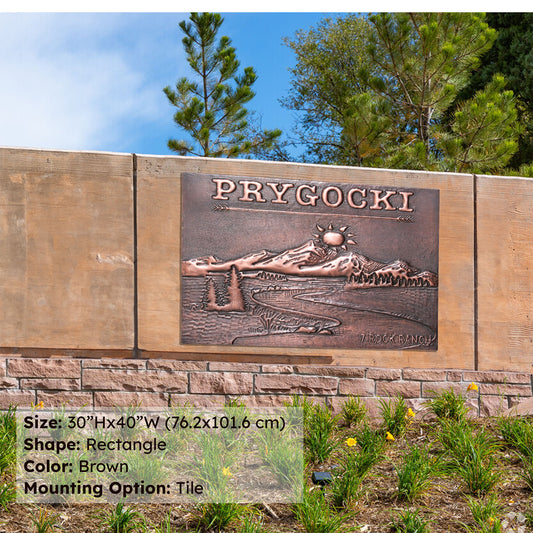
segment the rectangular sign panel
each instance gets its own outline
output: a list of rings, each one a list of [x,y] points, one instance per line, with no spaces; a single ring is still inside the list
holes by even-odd
[[[187,345],[201,345],[351,349],[402,349],[437,350],[438,296],[439,190],[299,180],[239,177],[183,173],[181,187],[181,343]]]

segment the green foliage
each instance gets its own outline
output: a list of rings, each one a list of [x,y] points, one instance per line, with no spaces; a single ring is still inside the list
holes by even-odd
[[[307,145],[306,158],[316,162],[365,166],[470,172],[493,172],[503,169],[517,149],[520,130],[513,92],[504,90],[505,80],[501,75],[493,76],[458,108],[454,102],[480,62],[480,58],[493,44],[497,32],[488,26],[484,14],[468,13],[381,13],[367,17],[351,15],[334,20],[326,19],[315,28],[297,33],[295,39],[287,42],[296,55],[297,65],[292,71],[292,87],[286,106],[301,112],[300,135]]]
[[[331,509],[327,503],[324,495],[318,486],[311,489],[307,488],[304,491],[303,501],[295,505],[294,510],[296,517],[307,533],[332,533],[353,531],[353,529],[344,524],[346,520],[350,515],[344,516],[336,511]]]
[[[367,19],[353,14],[335,20],[328,18],[321,21],[316,28],[298,31],[292,39],[285,39],[285,43],[296,55],[296,66],[290,70],[292,77],[292,87],[287,98],[282,102],[286,108],[300,112],[297,135],[307,147],[304,161],[341,164],[355,164],[363,158],[348,140],[351,134],[350,130],[343,139],[344,122],[349,116],[346,109],[347,102],[353,97],[367,90],[367,85],[363,84],[358,72],[365,64],[366,59],[365,48],[368,44],[370,25]]]
[[[460,477],[467,491],[478,496],[482,496],[492,490],[501,479],[501,475],[497,468],[497,464],[495,455],[499,447],[496,441],[483,427],[476,432],[465,422],[444,421],[440,430],[439,439],[448,454],[448,461],[445,466],[447,471]]]
[[[500,432],[506,443],[515,448],[523,456],[533,458],[533,424],[531,420],[527,418],[517,417],[511,417],[501,416],[498,420],[498,425]]]
[[[498,516],[502,512],[502,507],[495,494],[481,500],[468,497],[468,505],[472,513],[473,519],[477,527],[478,528],[474,528],[464,525],[465,529],[470,532],[493,533],[499,533],[503,531],[502,524]]]
[[[526,483],[531,491],[533,491],[533,457],[522,457],[522,470],[520,476]]]
[[[341,407],[341,411],[342,419],[345,425],[349,427],[358,425],[365,420],[367,414],[367,410],[366,406],[358,396],[352,396],[350,395],[347,400],[344,401]]]
[[[263,518],[259,512],[259,514],[251,512],[248,512],[244,517],[236,531],[239,533],[262,533],[264,530],[264,525]]]
[[[399,396],[388,400],[382,399],[379,400],[379,408],[382,418],[383,418],[382,427],[383,432],[388,432],[395,437],[399,437],[404,435],[411,421],[408,415],[408,408],[403,397]]]
[[[362,496],[362,482],[369,469],[361,470],[359,460],[360,455],[357,450],[352,447],[347,447],[341,455],[338,461],[338,466],[333,473],[333,481],[330,487],[331,497],[335,507],[349,507]]]
[[[381,432],[373,430],[369,425],[365,424],[356,434],[357,445],[359,449],[355,459],[355,466],[358,476],[363,477],[369,472],[371,468],[383,460],[385,456],[384,452],[386,445],[386,440]]]
[[[398,498],[411,502],[417,499],[427,491],[431,485],[431,477],[439,474],[440,467],[438,459],[432,455],[429,446],[414,445],[405,453],[400,457],[400,466],[395,468],[398,476]]]
[[[199,509],[200,513],[198,523],[201,528],[206,531],[212,530],[219,531],[224,531],[228,525],[239,518],[244,513],[246,508],[238,503],[220,501],[222,502],[213,502],[201,505]]]
[[[394,517],[390,525],[392,531],[400,533],[427,533],[429,530],[429,525],[430,521],[424,518],[424,516],[417,510],[407,509],[396,513],[396,519]]]
[[[337,444],[335,437],[339,419],[339,415],[334,416],[328,407],[317,404],[312,406],[305,421],[304,434],[304,443],[307,460],[313,463],[322,463],[327,460],[335,448]]]
[[[497,37],[492,47],[482,56],[479,68],[473,72],[468,84],[460,93],[456,101],[456,105],[460,106],[462,102],[470,98],[478,91],[488,84],[495,74],[503,74],[507,82],[507,88],[513,91],[516,98],[516,106],[518,114],[518,121],[522,127],[522,132],[519,138],[519,148],[509,163],[510,170],[505,170],[505,174],[510,173],[533,178],[532,168],[533,156],[533,86],[531,82],[533,78],[533,13],[487,13],[486,19],[490,27],[497,30]]]
[[[171,518],[172,514],[173,513],[169,512],[158,526],[154,526],[153,533],[174,533],[175,530],[173,528],[171,522]]]
[[[235,50],[229,37],[223,36],[217,40],[217,36],[224,19],[218,13],[190,13],[189,22],[182,21],[179,25],[185,36],[182,41],[194,79],[183,77],[178,80],[174,89],[167,85],[163,90],[169,101],[177,110],[174,115],[174,122],[189,135],[190,140],[169,140],[168,147],[181,155],[197,155],[207,157],[236,157],[251,153],[256,149],[266,150],[273,147],[277,139],[281,134],[281,130],[263,130],[251,136],[248,126],[248,112],[245,105],[251,101],[255,94],[252,89],[257,77],[253,67],[247,67],[239,74],[240,63],[237,59]]]
[[[16,499],[16,488],[13,482],[8,482],[0,485],[0,505],[7,511],[8,504],[14,502]]]
[[[448,390],[444,390],[438,394],[427,403],[428,409],[440,419],[452,420],[457,422],[464,421],[469,409],[466,405],[466,398],[461,393],[457,393],[451,388]]]
[[[35,529],[35,533],[52,533],[58,530],[59,527],[58,524],[60,518],[58,513],[54,513],[47,509],[39,508],[39,511],[37,515],[33,514],[32,517],[32,521]]]
[[[130,508],[125,508],[123,502],[119,502],[115,508],[102,516],[103,523],[109,533],[131,533],[135,531],[144,531],[145,529],[142,519],[142,515],[138,512]]]
[[[14,467],[16,460],[16,407],[10,406],[7,410],[0,413],[0,476]]]

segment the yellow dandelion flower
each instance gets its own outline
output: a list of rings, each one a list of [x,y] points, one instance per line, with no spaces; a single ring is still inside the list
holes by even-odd
[[[345,441],[345,442],[347,446],[352,447],[356,445],[357,444],[357,440],[355,438],[351,437]]]
[[[232,473],[230,471],[229,467],[224,467],[222,470],[223,475],[228,477],[232,477]]]
[[[395,439],[393,435],[389,432],[387,432],[386,435],[386,440],[389,440],[394,441]]]
[[[493,517],[490,517],[488,521],[490,526],[492,526],[493,525],[495,521]]]
[[[407,416],[413,418],[415,417],[415,412],[411,409],[413,408],[409,408],[407,412]]]
[[[476,391],[478,390],[478,386],[473,382],[472,382],[468,385],[467,390],[468,391]]]

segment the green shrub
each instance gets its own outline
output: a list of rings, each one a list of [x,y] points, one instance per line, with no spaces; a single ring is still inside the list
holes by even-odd
[[[367,414],[367,410],[366,406],[359,397],[355,396],[349,396],[347,400],[342,404],[341,411],[342,418],[344,425],[349,427],[358,425],[365,420]]]
[[[473,499],[469,497],[467,501],[473,517],[475,524],[481,528],[485,528],[484,531],[501,531],[501,522],[498,517],[502,510],[502,506],[498,501],[496,495],[492,495],[482,500]]]
[[[501,474],[497,470],[496,456],[499,446],[492,436],[483,427],[476,431],[466,422],[445,421],[442,425],[438,438],[445,448],[448,458],[445,468],[448,472],[459,476],[468,492],[480,496],[485,494],[494,488],[501,478]]]
[[[439,419],[443,419],[457,421],[461,421],[465,419],[469,409],[466,405],[466,397],[450,388],[441,392],[428,402],[427,405],[430,411],[436,415]]]
[[[530,419],[519,417],[511,417],[501,416],[498,420],[498,426],[501,434],[507,444],[513,447],[517,450],[524,456],[533,458],[533,424]]]
[[[231,502],[218,502],[216,503],[209,503],[201,505],[199,509],[200,513],[198,521],[199,526],[206,531],[212,530],[219,531],[224,531],[230,523],[239,518],[245,511],[246,507],[237,503]]]
[[[296,517],[307,533],[339,533],[353,531],[353,528],[348,527],[345,522],[351,515],[345,516],[330,508],[320,487],[315,487],[311,489],[306,487],[304,491],[303,501],[295,505],[294,510]]]
[[[431,485],[431,477],[439,473],[439,462],[437,458],[431,455],[430,446],[422,446],[414,445],[405,453],[401,457],[400,462],[401,466],[396,468],[398,479],[398,498],[411,502],[418,498],[428,490]]]
[[[59,527],[58,524],[60,518],[58,514],[54,513],[47,509],[39,508],[39,511],[37,515],[33,514],[32,519],[33,524],[35,529],[35,533],[52,533],[57,531]]]
[[[390,524],[392,531],[400,533],[427,533],[429,530],[429,525],[430,521],[424,518],[419,511],[407,509],[396,513],[396,518],[394,518]]]
[[[16,488],[14,484],[10,482],[4,483],[0,486],[0,504],[6,511],[8,504],[16,501]]]
[[[385,456],[384,452],[386,447],[386,440],[381,432],[373,430],[369,425],[365,424],[355,435],[359,451],[356,457],[356,463],[357,473],[360,477],[364,477],[370,470],[374,466],[383,460]]]
[[[102,522],[108,533],[131,533],[135,531],[145,531],[145,527],[140,513],[130,508],[125,508],[123,502],[119,502],[115,508],[102,516]]]
[[[408,415],[408,408],[403,397],[399,396],[397,398],[385,400],[381,398],[379,402],[380,406],[379,408],[382,418],[383,418],[382,427],[383,432],[389,432],[394,437],[400,437],[404,435],[412,419]]]
[[[339,419],[339,415],[334,416],[331,411],[327,406],[313,405],[309,412],[304,429],[304,443],[307,460],[312,463],[322,463],[327,460],[337,445],[336,438],[336,433]]]

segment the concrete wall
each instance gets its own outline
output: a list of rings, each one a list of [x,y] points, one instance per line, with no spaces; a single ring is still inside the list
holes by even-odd
[[[6,398],[35,401],[64,393],[99,405],[107,391],[118,390],[123,394],[157,394],[167,404],[175,395],[198,394],[195,383],[204,376],[211,395],[233,394],[227,371],[242,369],[236,394],[267,396],[302,391],[334,399],[342,395],[362,384],[364,396],[372,397],[395,392],[384,385],[390,380],[370,378],[373,368],[388,368],[412,399],[425,397],[424,381],[465,383],[474,379],[473,371],[512,371],[515,381],[504,381],[503,375],[478,373],[478,381],[489,379],[484,394],[492,395],[505,384],[508,398],[531,395],[530,375],[533,363],[533,181],[527,179],[228,160],[47,151],[0,148],[0,357],[0,383],[5,404]],[[439,345],[436,351],[302,349],[187,346],[180,344],[180,174],[186,172],[355,183],[372,185],[440,189],[439,292]],[[409,379],[408,369],[427,369],[432,379]],[[279,379],[288,380],[290,387],[267,386]],[[316,379],[332,383],[325,388],[308,385]],[[133,358],[127,361],[94,360],[101,357]],[[107,376],[117,376],[115,383],[98,381]],[[231,361],[252,366],[224,366]],[[303,364],[314,370],[302,372]]]

